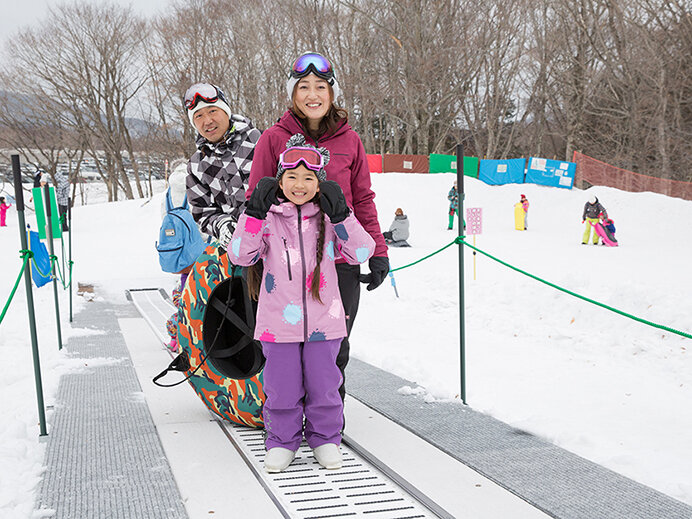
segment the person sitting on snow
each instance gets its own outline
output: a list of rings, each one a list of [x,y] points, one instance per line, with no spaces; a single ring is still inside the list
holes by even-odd
[[[593,227],[595,225],[599,222],[599,215],[603,212],[604,218],[608,218],[607,211],[600,203],[595,195],[591,195],[584,207],[582,218],[582,223],[586,222],[586,227],[582,239],[582,244],[587,244]],[[593,233],[592,244],[597,245],[599,241],[599,237],[594,228]]]
[[[610,218],[606,217],[602,212],[599,217],[608,237],[614,241],[618,241],[615,238],[615,230],[614,221]],[[606,245],[605,241],[602,240],[601,243],[602,245]]]
[[[395,217],[388,231],[382,233],[387,244],[390,245],[396,242],[406,242],[409,236],[409,220],[401,208],[397,208],[395,212]],[[409,244],[403,245],[404,246]]]

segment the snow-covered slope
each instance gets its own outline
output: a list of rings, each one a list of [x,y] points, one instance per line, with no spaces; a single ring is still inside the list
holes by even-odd
[[[691,341],[621,316],[558,291],[479,255],[474,258],[469,249],[465,251],[467,404],[691,504],[692,504],[692,444],[689,432],[692,428],[692,378]],[[692,203],[651,193],[628,193],[608,188],[569,191],[532,185],[489,186],[467,177],[465,206],[483,208],[483,233],[475,239],[477,247],[536,276],[635,316],[692,333],[692,279],[690,275]],[[459,399],[459,359],[458,252],[455,245],[428,260],[395,273],[399,299],[388,281],[374,292],[362,291],[360,308],[352,336],[352,355],[417,383],[430,399]],[[141,200],[88,205],[74,209],[73,251],[76,281],[97,283],[102,297],[124,303],[124,288],[151,286],[172,287],[176,277],[160,272],[154,246],[160,221],[160,192],[146,205]],[[0,401],[0,512],[28,518],[33,505],[33,490],[40,476],[43,447],[38,442],[37,412],[26,313],[26,301],[22,284],[0,329],[0,350],[5,354],[0,373],[3,397]],[[447,193],[454,179],[452,175],[373,174],[381,225],[388,229],[397,207],[403,208],[411,221],[410,249],[389,249],[392,268],[404,266],[452,242],[457,231],[447,231]],[[60,373],[79,368],[79,363],[57,351],[51,286],[34,291],[39,321],[39,340],[47,404],[52,404]],[[581,245],[583,204],[595,192],[615,222],[620,248]],[[0,229],[0,296],[5,302],[20,266],[17,221],[13,208],[8,214],[9,227]],[[513,206],[523,192],[531,202],[528,232],[514,231]],[[95,332],[71,327],[67,321],[67,294],[61,291],[63,335]],[[75,297],[75,312],[88,303]]]

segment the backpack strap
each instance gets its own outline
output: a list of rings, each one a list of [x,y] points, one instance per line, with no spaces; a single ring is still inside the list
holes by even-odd
[[[171,195],[171,189],[169,185],[166,195],[166,211],[169,212],[175,209],[188,209],[187,192],[185,193],[183,201],[181,206],[177,207],[173,207]]]
[[[171,190],[170,186],[167,190],[166,195],[166,211],[167,213],[172,211],[173,210],[172,203],[171,194]]]
[[[244,334],[237,343],[230,347],[215,350],[211,357],[216,358],[226,358],[236,354],[248,345],[253,342],[253,330],[232,310],[230,308],[234,301],[232,299],[230,305],[223,303],[217,299],[213,299],[210,305],[223,315]]]

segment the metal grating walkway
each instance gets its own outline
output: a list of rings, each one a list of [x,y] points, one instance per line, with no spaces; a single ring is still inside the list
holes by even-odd
[[[284,517],[298,519],[322,519],[342,517],[365,517],[377,519],[454,518],[354,442],[345,440],[341,447],[345,465],[339,470],[326,470],[319,465],[312,455],[311,449],[303,442],[291,466],[282,473],[270,474],[264,470],[263,462],[266,453],[263,431],[217,420],[218,424],[270,497]],[[163,292],[157,289],[129,290],[127,295],[160,340],[166,341],[165,322],[174,308]]]
[[[96,301],[88,304],[88,310],[75,315],[75,323],[81,327],[101,330],[100,334],[72,337],[65,346],[68,356],[83,359],[84,368],[61,376],[56,397],[56,405],[50,420],[45,459],[46,470],[38,490],[36,509],[37,516],[58,519],[131,519],[136,518],[159,519],[183,519],[188,517],[142,392],[117,321],[118,317],[131,316],[129,305],[116,306]]]
[[[344,463],[340,470],[328,470],[321,467],[313,457],[311,449],[303,442],[292,464],[284,472],[269,475],[263,468],[265,454],[264,439],[262,430],[254,430],[224,422],[218,423],[242,455],[250,468],[263,485],[285,517],[300,519],[324,519],[342,517],[366,517],[374,519],[402,519],[452,517],[442,511],[440,515],[434,513],[416,501],[403,489],[374,466],[366,461],[345,442],[341,447]]]

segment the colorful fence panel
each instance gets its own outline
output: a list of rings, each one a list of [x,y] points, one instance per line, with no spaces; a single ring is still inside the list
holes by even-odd
[[[575,151],[573,160],[576,164],[576,180],[587,182],[592,185],[599,185],[611,187],[630,192],[642,192],[646,191],[658,193],[687,200],[692,200],[692,182],[677,181],[644,175],[613,166]]]
[[[530,157],[528,163],[528,167],[526,172],[525,183],[530,183],[570,189],[573,187],[576,168],[575,162],[560,161],[535,157]]]
[[[429,169],[429,157],[426,155],[410,155],[384,154],[383,169],[384,173],[391,172],[418,173],[428,173]]]
[[[376,154],[367,154],[368,165],[370,173],[383,173],[383,159],[382,155]]]
[[[455,155],[435,154],[431,154],[429,161],[429,173],[456,173],[457,159]],[[478,178],[479,159],[476,157],[469,157],[465,156],[463,159],[464,171],[464,176],[469,176],[474,178]]]
[[[499,185],[513,183],[524,183],[524,168],[526,160],[523,157],[518,159],[497,160],[485,159],[480,161],[478,178],[486,183],[490,185]]]
[[[46,229],[47,217],[45,211],[44,192],[44,188],[32,188],[32,194],[40,239],[47,239],[47,233]],[[60,239],[62,228],[59,221],[60,217],[55,195],[54,187],[50,186],[49,191],[51,213],[52,233],[53,239]]]

